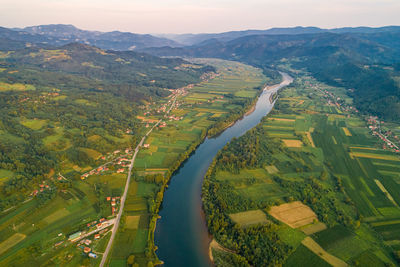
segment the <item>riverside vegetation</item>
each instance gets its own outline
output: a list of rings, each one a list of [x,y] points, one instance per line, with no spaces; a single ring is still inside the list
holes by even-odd
[[[1,181],[1,225],[0,262],[12,266],[19,266],[28,262],[38,264],[59,264],[65,266],[80,264],[94,266],[98,265],[110,235],[104,232],[98,240],[90,236],[81,240],[92,244],[76,246],[66,239],[76,232],[88,232],[96,228],[94,222],[98,223],[100,218],[111,218],[118,206],[118,199],[121,195],[126,178],[127,159],[131,156],[132,150],[147,128],[162,117],[166,123],[154,131],[146,141],[147,147],[141,150],[135,163],[134,178],[131,184],[118,235],[109,260],[110,266],[125,266],[128,261],[134,264],[145,265],[158,262],[154,250],[153,232],[158,211],[169,177],[204,138],[207,133],[216,134],[244,113],[251,105],[265,83],[275,83],[262,74],[261,70],[243,64],[218,60],[196,60],[189,62],[179,59],[164,59],[132,52],[118,52],[106,51],[80,44],[71,44],[58,49],[26,48],[15,51],[3,51],[1,61],[1,127],[0,134],[2,150],[0,175]],[[98,258],[92,260],[82,251],[84,246],[90,247]],[[164,118],[165,111],[176,95],[176,102],[168,116]],[[115,68],[123,70],[116,79]],[[176,91],[169,89],[182,88]]]
[[[400,213],[398,193],[399,185],[400,157],[394,152],[382,149],[385,144],[368,129],[365,118],[351,108],[353,100],[347,96],[344,88],[328,86],[316,80],[304,72],[297,72],[295,82],[280,93],[274,109],[258,126],[241,137],[230,142],[216,157],[206,176],[203,186],[203,201],[208,228],[216,240],[228,250],[213,249],[214,262],[219,266],[270,266],[282,264],[286,266],[301,266],[312,263],[321,266],[344,266],[348,265],[373,266],[388,266],[398,264],[399,247],[396,239]],[[342,104],[335,104],[330,95],[343,99]],[[295,203],[300,200],[301,206],[288,207],[286,203]],[[300,208],[309,210],[300,212]]]

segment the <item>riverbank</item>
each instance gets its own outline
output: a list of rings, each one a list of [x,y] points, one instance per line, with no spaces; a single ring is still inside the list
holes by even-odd
[[[122,259],[127,259],[131,254],[135,254],[135,263],[146,266],[150,261],[153,265],[162,263],[157,256],[155,241],[156,229],[160,228],[159,222],[165,218],[160,211],[165,209],[164,194],[173,181],[176,174],[181,172],[180,166],[185,165],[190,157],[195,154],[200,144],[207,140],[207,130],[220,121],[226,120],[233,113],[246,113],[248,106],[259,92],[259,86],[266,81],[261,70],[253,67],[236,62],[224,61],[218,61],[217,71],[220,74],[213,79],[182,91],[174,103],[172,98],[167,98],[159,105],[154,104],[144,107],[147,119],[155,119],[164,112],[163,107],[173,104],[169,115],[163,117],[163,122],[151,134],[146,140],[139,152],[135,161],[134,171],[120,224],[121,233],[116,236],[111,256],[110,264],[115,264]],[[250,88],[245,92],[243,88]]]
[[[389,171],[385,166],[399,162],[394,153],[376,147],[376,140],[372,139],[364,121],[357,112],[332,104],[328,95],[346,97],[345,88],[330,87],[305,74],[298,76],[294,85],[280,93],[273,113],[253,130],[229,143],[214,160],[207,172],[203,189],[203,201],[209,229],[220,245],[235,250],[235,256],[217,250],[212,259],[222,265],[237,266],[244,262],[256,266],[304,266],[312,263],[316,266],[367,264],[375,266],[394,266],[397,260],[392,251],[396,249],[395,232],[399,230],[400,210],[398,206],[400,198],[394,196],[400,187],[394,180],[394,171]],[[305,208],[316,215],[317,224],[304,221],[305,212],[300,210]],[[248,215],[256,211],[262,219],[271,214],[281,222],[271,220],[267,222]],[[302,207],[291,209],[286,208],[295,201],[301,201]],[[273,215],[278,208],[286,209],[278,218]],[[367,199],[362,197],[372,191],[376,195]],[[391,214],[377,213],[383,209],[391,209]],[[326,253],[330,253],[337,258],[326,257]],[[245,153],[239,148],[246,147]],[[351,99],[345,99],[348,104]]]
[[[231,250],[228,249],[222,246],[213,238],[209,245],[209,257],[212,263],[214,260],[212,252],[213,249],[223,251],[227,253],[230,253],[235,254],[235,251]]]
[[[182,165],[170,180],[169,189],[165,191],[162,209],[160,211],[161,218],[157,223],[155,234],[156,243],[158,247],[157,256],[165,262],[164,266],[208,266],[212,265],[209,256],[209,241],[208,232],[205,221],[201,216],[202,203],[201,198],[201,194],[202,180],[211,162],[220,149],[224,147],[232,138],[240,136],[250,129],[257,125],[264,116],[272,109],[272,105],[268,100],[272,91],[268,90],[264,90],[256,102],[255,108],[250,114],[243,116],[230,127],[214,138],[207,138]],[[275,91],[285,85],[275,85]]]

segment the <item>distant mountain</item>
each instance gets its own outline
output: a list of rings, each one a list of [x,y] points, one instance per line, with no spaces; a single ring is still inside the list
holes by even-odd
[[[169,34],[159,35],[168,38],[188,46],[195,45],[203,42],[210,39],[215,39],[224,42],[230,41],[241,37],[253,35],[270,35],[313,34],[326,32],[337,33],[374,33],[391,32],[395,31],[400,32],[400,26],[389,26],[377,28],[365,27],[356,27],[354,28],[350,27],[331,29],[323,29],[316,27],[302,27],[298,27],[284,28],[273,28],[265,30],[255,30],[233,31],[225,32],[221,33],[201,34]]]
[[[330,84],[354,89],[354,100],[358,108],[363,111],[373,113],[390,120],[400,120],[400,89],[392,77],[400,74],[393,75],[391,69],[395,68],[396,63],[400,62],[400,34],[396,31],[386,31],[374,33],[345,33],[341,34],[325,32],[315,34],[257,35],[246,36],[225,42],[217,38],[209,39],[199,44],[181,48],[164,47],[160,48],[148,48],[143,51],[160,56],[214,57],[245,62],[265,69],[278,65],[283,61],[289,62],[296,68],[306,69],[319,79]]]
[[[28,27],[20,29],[14,29],[0,28],[0,38],[7,38],[13,40],[29,42],[34,43],[54,45],[58,46],[73,42],[78,42],[98,47],[102,49],[119,50],[132,50],[140,48],[151,47],[172,46],[170,47],[182,46],[174,41],[164,38],[157,37],[147,34],[138,34],[116,31],[110,32],[88,31],[79,29],[72,25],[55,24],[53,25],[44,25]]]
[[[159,56],[180,56],[203,57],[214,57],[244,61],[254,64],[272,63],[283,58],[292,58],[308,56],[328,55],[328,54],[339,51],[360,62],[385,62],[390,63],[399,58],[400,58],[400,52],[390,47],[349,34],[321,33],[317,34],[263,35],[254,35],[241,37],[230,41],[224,42],[219,39],[209,39],[201,43],[196,45],[178,48],[165,47],[159,48],[146,48],[143,51]]]
[[[0,39],[9,40],[13,40],[14,44],[18,43],[19,45],[18,46],[38,44],[44,45],[46,44],[53,43],[57,42],[58,38],[57,38],[41,35],[32,34],[27,32],[21,31],[17,31],[2,27],[0,27]],[[13,50],[13,48],[10,44],[9,50]],[[9,49],[5,46],[3,46],[4,50],[5,50]],[[4,42],[5,45],[8,42]]]

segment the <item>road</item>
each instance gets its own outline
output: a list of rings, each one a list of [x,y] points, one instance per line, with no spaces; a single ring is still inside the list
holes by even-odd
[[[114,225],[112,229],[111,230],[112,233],[110,239],[108,243],[105,251],[102,258],[101,262],[99,266],[104,267],[105,263],[107,259],[117,232],[122,215],[124,207],[125,202],[127,195],[131,178],[132,170],[136,156],[139,151],[145,140],[155,127],[156,127],[162,122],[161,118],[143,137],[140,142],[135,149],[135,151],[131,160],[131,162],[128,173],[128,176],[125,187],[124,192],[121,198],[119,211],[115,219]],[[174,98],[170,107],[166,112],[168,115],[174,106],[177,98],[176,94]]]
[[[132,170],[134,163],[136,157],[138,153],[140,148],[143,144],[145,140],[155,127],[157,127],[162,120],[160,119],[146,134],[141,140],[140,142],[135,149],[134,155],[133,156],[131,160],[131,162],[128,173],[128,176],[125,187],[124,192],[121,198],[119,211],[115,219],[115,221],[112,230],[111,228],[112,233],[110,239],[108,243],[100,264],[100,267],[103,267],[107,259],[117,232],[124,207],[125,202],[127,195],[131,178]]]

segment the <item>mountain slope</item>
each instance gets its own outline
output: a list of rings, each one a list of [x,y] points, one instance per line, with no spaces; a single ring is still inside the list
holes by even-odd
[[[242,37],[226,42],[216,39],[209,40],[200,45],[181,48],[149,48],[144,51],[157,55],[205,57],[215,57],[243,61],[260,67],[267,68],[288,61],[296,67],[305,69],[321,80],[330,84],[355,89],[353,95],[357,106],[361,111],[373,113],[390,120],[400,120],[400,99],[399,86],[392,78],[392,72],[387,67],[400,62],[400,50],[395,48],[400,41],[398,34],[394,32],[374,33],[373,35],[348,33],[344,34],[329,33],[288,35],[255,35]]]
[[[0,66],[8,70],[0,73],[0,80],[7,82],[17,82],[30,83],[41,86],[53,86],[57,88],[79,88],[87,90],[97,88],[108,88],[115,91],[125,87],[131,88],[131,93],[140,91],[145,94],[151,88],[176,88],[197,81],[202,74],[211,69],[198,67],[193,68],[187,62],[180,59],[165,59],[145,54],[129,51],[124,52],[112,51],[106,51],[90,46],[78,43],[72,43],[61,47],[44,49],[36,47],[26,48],[4,54],[0,61]]]
[[[137,34],[126,32],[112,31],[114,32],[103,32],[82,30],[77,28],[72,25],[55,24],[53,25],[44,25],[28,27],[21,29],[14,29],[0,28],[0,38],[7,38],[12,40],[23,41],[33,43],[53,45],[58,46],[73,42],[78,42],[96,46],[103,49],[122,50],[133,50],[138,48],[168,46],[181,46],[177,42],[164,38],[157,37],[147,34]]]
[[[233,31],[218,33],[187,34],[171,34],[159,35],[171,39],[188,46],[195,45],[210,39],[215,39],[223,42],[227,42],[238,38],[253,35],[283,35],[312,34],[328,32],[333,33],[371,33],[394,32],[400,32],[400,26],[390,26],[377,28],[365,27],[356,27],[354,28],[350,27],[330,29],[323,29],[316,27],[299,27],[281,28],[273,28],[265,30],[255,30]]]

